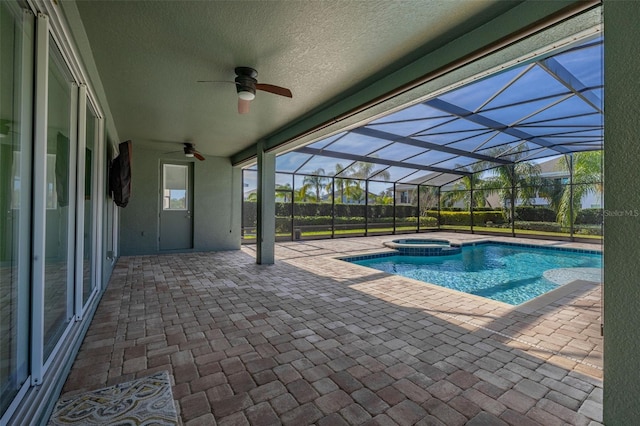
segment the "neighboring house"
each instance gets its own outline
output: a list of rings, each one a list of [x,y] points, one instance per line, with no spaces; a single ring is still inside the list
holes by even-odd
[[[546,178],[564,184],[568,184],[570,179],[569,172],[563,169],[561,162],[563,157],[557,157],[552,159],[539,163],[542,178]],[[581,209],[592,208],[602,208],[602,194],[593,192],[585,195],[581,201]],[[549,203],[547,199],[541,197],[537,197],[532,200],[532,205],[537,206],[548,207]]]

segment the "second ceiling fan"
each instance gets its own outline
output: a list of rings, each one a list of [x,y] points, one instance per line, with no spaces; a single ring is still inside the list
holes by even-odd
[[[235,67],[236,78],[233,82],[229,81],[198,80],[198,82],[206,83],[219,82],[231,83],[235,84],[238,96],[238,113],[245,114],[249,112],[249,106],[251,101],[255,98],[257,90],[263,91],[281,96],[292,98],[292,92],[288,89],[283,87],[270,84],[258,83],[257,78],[258,73],[255,69],[248,67]]]

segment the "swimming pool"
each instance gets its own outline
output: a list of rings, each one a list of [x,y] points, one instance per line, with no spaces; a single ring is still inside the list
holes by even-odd
[[[518,305],[559,287],[562,284],[572,281],[572,275],[577,279],[584,279],[590,276],[599,279],[599,269],[602,265],[601,254],[596,251],[549,248],[491,242],[475,245],[463,246],[460,254],[448,256],[411,256],[388,253],[342,259],[364,266],[491,299],[514,305]],[[553,279],[557,276],[561,276],[563,281]]]

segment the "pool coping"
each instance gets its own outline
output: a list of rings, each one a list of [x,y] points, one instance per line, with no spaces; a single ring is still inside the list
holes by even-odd
[[[511,305],[515,311],[521,312],[527,314],[532,314],[544,307],[576,292],[584,290],[587,291],[593,288],[593,287],[601,285],[601,282],[590,281],[579,279],[561,285],[557,288],[518,305]]]

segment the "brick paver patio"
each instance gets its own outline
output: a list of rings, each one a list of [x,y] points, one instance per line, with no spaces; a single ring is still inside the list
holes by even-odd
[[[173,392],[184,425],[465,425],[598,425],[602,417],[602,339],[600,335],[600,287],[589,282],[574,283],[562,293],[519,308],[345,263],[334,257],[360,253],[384,251],[381,243],[392,236],[278,243],[276,265],[255,265],[254,246],[244,246],[241,251],[130,257],[121,257],[62,392],[67,394],[99,388],[168,369],[174,380]],[[474,235],[441,233],[437,236],[455,241],[490,239]],[[534,243],[581,247],[577,244],[530,240]]]

